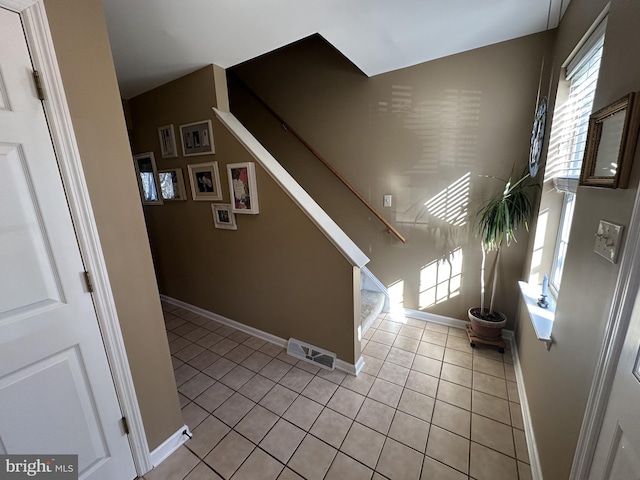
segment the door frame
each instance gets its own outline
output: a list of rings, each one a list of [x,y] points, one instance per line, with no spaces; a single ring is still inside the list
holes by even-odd
[[[625,245],[617,278],[602,345],[590,391],[573,461],[570,480],[580,480],[588,477],[602,426],[616,371],[640,285],[640,189],[638,189],[625,241]]]
[[[78,147],[60,73],[43,0],[0,0],[0,6],[20,14],[23,24],[34,68],[40,72],[45,96],[43,103],[49,127],[81,254],[85,267],[91,273],[93,288],[93,302],[120,407],[127,420],[129,431],[128,439],[137,473],[142,476],[153,468],[152,462],[133,381],[104,257],[85,179]]]

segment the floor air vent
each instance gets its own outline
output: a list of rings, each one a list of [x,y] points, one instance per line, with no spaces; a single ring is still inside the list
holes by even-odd
[[[331,371],[334,370],[336,361],[336,354],[305,343],[290,337],[288,344],[287,353],[292,356],[315,364],[323,368]]]

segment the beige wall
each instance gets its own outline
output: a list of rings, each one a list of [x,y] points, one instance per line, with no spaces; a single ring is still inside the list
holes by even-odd
[[[217,161],[220,173],[224,202],[230,202],[226,164],[255,160],[215,117],[211,107],[217,105],[217,96],[224,101],[226,95],[216,91],[214,85],[225,86],[215,66],[209,66],[130,100],[135,153],[154,151],[159,169],[182,167],[189,199],[181,202],[167,202],[162,206],[144,207],[161,293],[286,339],[294,337],[337,353],[339,358],[351,363],[360,355],[354,347],[354,280],[352,267],[260,166],[256,164],[260,211],[259,215],[236,215],[238,231],[214,229],[211,202],[192,201],[188,177],[187,164]],[[173,123],[179,138],[179,125],[208,118],[213,120],[215,154],[186,158],[162,159],[159,150],[157,126]]]
[[[526,312],[521,310],[517,338],[525,384],[544,475],[548,479],[559,479],[568,477],[603,336],[619,267],[604,260],[593,252],[594,237],[600,218],[628,226],[640,175],[640,151],[636,155],[629,188],[624,190],[614,190],[579,187],[577,197],[574,218],[553,331],[554,344],[548,353],[536,338]],[[638,47],[637,32],[640,25],[640,4],[631,0],[612,0],[599,79],[594,106],[594,110],[601,108],[631,91],[640,90],[640,51]],[[572,0],[559,28],[556,50],[556,82],[560,66],[604,8],[607,1]]]
[[[163,319],[131,157],[117,83],[100,0],[46,0],[45,4],[51,30],[85,175],[102,245],[149,446],[152,450],[175,432],[183,423],[180,412]]]
[[[533,35],[366,79],[355,67],[317,36],[233,68],[233,72],[256,92],[381,212],[408,240],[405,245],[394,239],[368,210],[262,108],[231,79],[231,105],[234,112],[372,260],[368,267],[387,286],[404,281],[404,306],[466,320],[466,309],[479,305],[481,250],[472,228],[452,226],[450,219],[439,218],[439,211],[423,206],[430,200],[447,200],[446,217],[457,215],[456,208],[462,207],[462,215],[475,222],[475,212],[486,198],[504,188],[504,184],[485,175],[507,178],[514,164],[519,175],[527,159],[542,56],[550,35]],[[420,300],[419,293],[437,283],[421,275],[422,267],[442,258],[459,246],[463,253],[462,285],[436,306]],[[518,298],[516,280],[520,279],[528,234],[523,230],[518,236],[519,242],[503,253],[498,307],[509,316],[512,329]],[[382,207],[383,194],[393,194],[393,208]],[[468,191],[454,190],[451,186],[460,179]],[[440,274],[448,269],[445,263]]]

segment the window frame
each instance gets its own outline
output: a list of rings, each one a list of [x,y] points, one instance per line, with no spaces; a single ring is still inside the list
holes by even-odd
[[[567,248],[562,251],[563,242],[568,248],[576,199],[576,194],[569,192],[563,192],[563,199],[562,210],[555,245],[552,265],[549,280],[550,289],[556,298],[559,292],[566,256]],[[562,264],[560,268],[559,274],[556,279],[556,269],[562,256]],[[569,218],[567,222],[567,215]]]
[[[561,213],[556,235],[549,278],[549,289],[552,295],[557,298],[561,285],[569,242],[571,229],[577,196],[577,187],[580,168],[584,160],[585,148],[580,152],[576,145],[586,144],[586,137],[588,129],[588,117],[586,122],[577,122],[571,126],[570,144],[569,150],[564,157],[565,174],[554,175],[544,180],[552,180],[558,192],[563,194]],[[589,109],[592,113],[604,46],[607,21],[606,15],[588,34],[585,41],[575,49],[576,53],[564,65],[564,78],[559,81],[566,83],[567,91],[567,98],[560,108],[564,108],[570,99],[573,91],[579,90],[583,85],[591,81],[595,82],[592,91],[582,97],[581,101],[571,105],[571,111],[577,112],[585,109],[587,105],[584,101],[591,96]],[[581,73],[585,67],[589,70],[597,61],[598,65],[594,80],[592,72],[582,79],[580,84],[573,84],[574,79],[582,77]],[[567,128],[566,120],[561,119],[562,124],[552,126],[550,136],[554,135],[553,127],[561,129]],[[579,141],[584,136],[584,142]],[[598,53],[600,58],[595,59]],[[554,110],[554,122],[556,113]]]

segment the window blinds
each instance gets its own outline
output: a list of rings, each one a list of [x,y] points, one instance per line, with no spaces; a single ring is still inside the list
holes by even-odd
[[[589,120],[592,110],[604,42],[604,36],[606,25],[606,19],[599,24],[567,66],[565,80],[568,84],[568,95],[565,101],[556,104],[554,113],[547,157],[547,162],[544,181],[553,180],[555,187],[559,190],[575,193],[580,172],[586,144]]]

